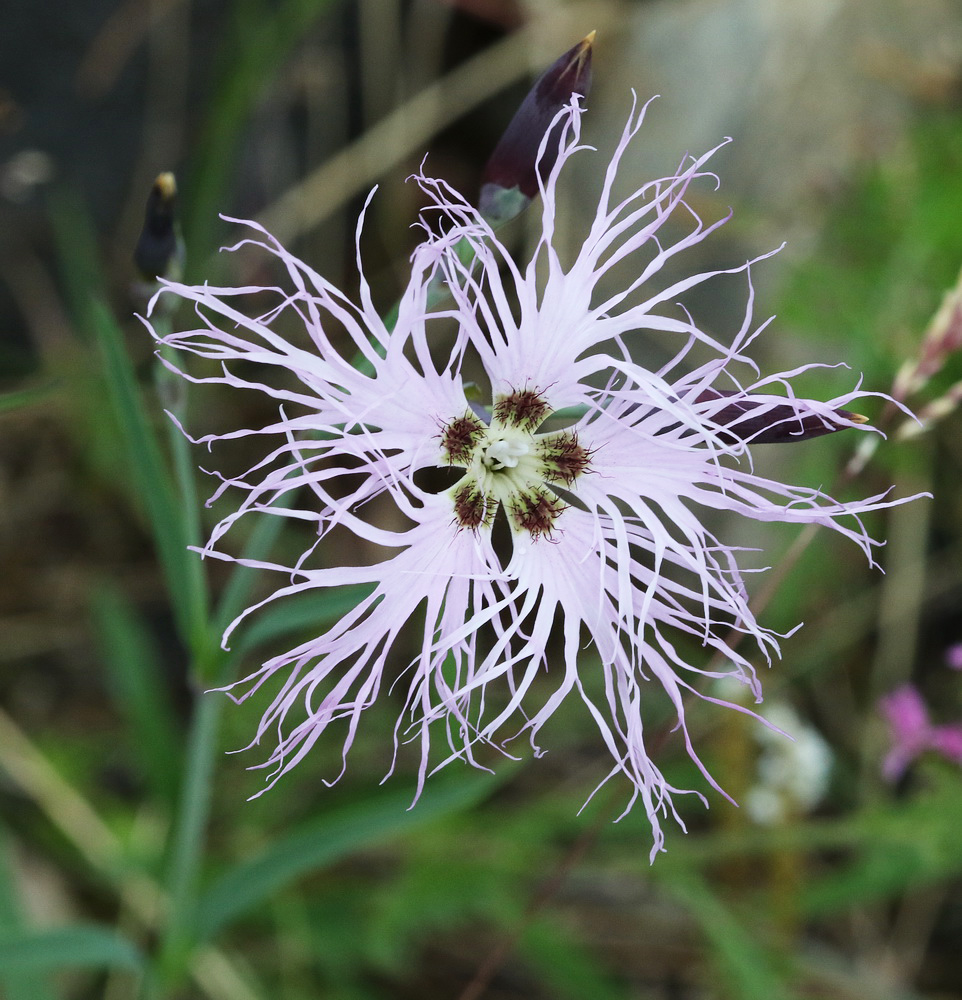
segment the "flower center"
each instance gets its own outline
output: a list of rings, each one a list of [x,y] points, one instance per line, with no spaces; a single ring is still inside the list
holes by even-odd
[[[481,459],[482,463],[493,471],[499,471],[506,468],[516,468],[520,458],[530,453],[530,445],[522,440],[511,440],[504,438],[498,438],[486,446]]]
[[[472,411],[445,424],[441,437],[442,464],[464,468],[464,476],[448,492],[458,526],[471,529],[490,528],[499,509],[503,509],[514,534],[526,533],[532,538],[550,534],[566,506],[552,487],[555,483],[571,488],[575,481],[589,467],[589,453],[579,444],[576,433],[569,430],[535,433],[552,411],[540,393],[526,388],[495,398],[490,425]]]

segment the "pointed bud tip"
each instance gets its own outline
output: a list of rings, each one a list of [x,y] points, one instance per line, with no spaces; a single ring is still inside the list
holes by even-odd
[[[176,196],[177,192],[176,178],[173,173],[168,171],[159,174],[154,180],[153,187],[164,200],[169,200]]]
[[[848,411],[840,411],[845,413],[848,418],[854,423],[860,425],[869,423],[869,418],[861,414]]]
[[[569,50],[549,69],[548,74],[553,69],[557,77],[556,84],[563,83],[572,86],[572,93],[578,91],[579,84],[586,91],[590,86],[590,69],[593,45],[597,32],[593,30]],[[574,73],[574,80],[569,80],[567,76]]]
[[[175,176],[172,172],[164,172],[157,175],[151,187],[146,204],[144,225],[134,251],[134,261],[142,278],[147,281],[154,281],[159,277],[175,278],[179,276],[183,260],[183,247],[179,235],[176,214],[176,204],[177,188]]]

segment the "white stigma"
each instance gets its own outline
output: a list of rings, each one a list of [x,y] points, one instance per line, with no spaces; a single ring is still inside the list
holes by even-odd
[[[490,443],[485,450],[482,462],[494,471],[498,471],[505,468],[513,468],[517,467],[519,459],[530,452],[529,445],[523,441],[511,440],[500,438]]]

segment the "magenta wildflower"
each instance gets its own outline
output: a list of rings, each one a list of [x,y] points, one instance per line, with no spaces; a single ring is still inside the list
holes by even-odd
[[[898,780],[918,756],[929,750],[935,751],[947,760],[962,765],[962,724],[932,725],[927,708],[918,690],[912,684],[904,684],[880,700],[879,708],[889,725],[892,745],[882,764],[882,773],[886,780],[893,782]]]
[[[658,686],[668,695],[689,756],[720,792],[689,742],[685,695],[746,710],[697,690],[702,677],[734,676],[760,700],[759,684],[747,655],[728,645],[729,630],[750,636],[766,660],[778,652],[777,636],[756,623],[737,562],[738,550],[713,537],[702,515],[726,510],[756,521],[821,524],[857,544],[871,561],[873,545],[858,516],[898,502],[881,495],[843,504],[816,488],[783,484],[753,472],[750,451],[754,442],[803,439],[862,423],[847,408],[858,391],[824,402],[796,398],[791,379],[814,366],[761,378],[745,352],[768,322],[753,323],[749,264],[658,284],[663,265],[722,224],[706,224],[685,198],[691,184],[717,181],[704,167],[714,149],[618,202],[612,196],[614,177],[643,119],[634,110],[608,164],[594,221],[571,266],[563,267],[553,240],[558,177],[579,146],[582,109],[575,98],[558,118],[559,153],[542,185],[542,235],[532,260],[519,269],[478,211],[439,180],[416,178],[434,201],[393,330],[385,329],[363,278],[356,305],[256,226],[251,242],[277,257],[291,281],[268,313],[252,318],[242,308],[244,298],[265,289],[169,285],[166,290],[195,303],[199,325],[161,338],[166,345],[219,362],[219,374],[190,377],[268,393],[281,405],[270,426],[202,437],[201,442],[260,435],[277,441],[246,474],[225,479],[215,495],[237,493],[237,509],[217,526],[203,554],[244,563],[219,545],[236,520],[254,511],[310,523],[318,535],[294,566],[254,563],[289,577],[269,598],[364,583],[373,591],[334,626],[265,664],[232,691],[242,701],[273,678],[280,682],[253,740],[279,739],[268,761],[272,782],[295,766],[336,721],[342,725],[345,759],[365,710],[393,683],[406,694],[393,742],[418,741],[421,778],[456,759],[484,767],[480,745],[506,753],[507,740],[526,733],[537,755],[539,732],[564,698],[582,698],[612,757],[607,779],[622,773],[652,821],[655,853],[664,846],[660,818],[675,813],[674,788],[646,751],[644,703]],[[749,294],[741,326],[727,345],[700,330],[678,300],[716,275],[744,273]],[[313,568],[310,557],[336,527],[389,553],[377,565]],[[672,358],[654,371],[639,361],[644,346],[638,331],[659,331],[676,341]],[[426,289],[440,273],[450,284],[455,304],[444,312],[429,312]],[[392,646],[404,627],[418,630],[417,655],[408,663],[391,663]],[[602,293],[598,285],[624,260],[634,268],[629,286]],[[456,482],[440,493],[424,488],[422,470],[448,467]],[[440,353],[433,332],[453,317],[458,331],[453,348]],[[304,330],[303,347],[278,332],[282,316]],[[373,497],[392,502],[397,516],[377,524]],[[480,404],[463,379],[483,373],[487,398]],[[362,374],[346,359],[360,350],[373,374]],[[704,359],[688,371],[683,366],[694,344]],[[475,264],[463,264],[465,240],[475,249]],[[289,378],[281,387],[267,381],[270,370]]]

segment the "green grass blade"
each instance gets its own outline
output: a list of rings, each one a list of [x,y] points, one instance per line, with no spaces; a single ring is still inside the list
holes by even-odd
[[[813,918],[885,899],[923,885],[962,874],[962,791],[954,766],[935,761],[926,771],[927,789],[915,799],[874,803],[847,817],[793,822],[789,826],[772,828],[752,827],[677,840],[667,862],[659,860],[659,869],[677,865],[687,870],[705,872],[712,866],[731,859],[768,856],[781,851],[812,853],[818,851],[845,851],[846,862],[833,865],[826,876],[808,878],[798,897],[799,912]]]
[[[178,813],[172,837],[167,885],[169,896],[168,918],[155,965],[155,970],[163,981],[176,981],[181,975],[195,941],[192,916],[195,909],[202,868],[205,857],[205,835],[211,807],[211,792],[219,725],[226,699],[222,696],[209,694],[199,698],[195,705],[187,742]],[[232,661],[224,659],[219,663],[225,673]]]
[[[280,836],[259,856],[236,867],[224,875],[201,897],[197,912],[197,937],[201,940],[210,938],[244,913],[301,876],[371,845],[400,835],[445,815],[465,810],[487,797],[505,779],[507,768],[497,776],[458,774],[447,780],[432,781],[415,807],[410,809],[413,794],[411,788],[383,792],[355,803],[335,809]]]
[[[77,193],[62,187],[52,193],[50,201],[50,219],[60,259],[61,273],[67,304],[78,331],[83,337],[92,337],[92,303],[106,297],[106,282],[102,267],[98,236],[89,212]]]
[[[215,613],[212,617],[212,629],[218,637],[233,620],[250,602],[257,581],[263,571],[246,566],[235,564],[227,583],[222,593]],[[255,561],[266,561],[284,526],[284,518],[267,516],[257,519],[243,552],[243,558]]]
[[[893,802],[867,809],[848,820],[844,826],[853,831],[851,860],[833,870],[830,876],[808,880],[801,894],[800,907],[806,914],[815,917],[847,910],[853,906],[870,904],[944,880],[957,879],[962,873],[962,791],[955,768],[951,765],[933,762],[929,775],[930,788],[914,800]]]
[[[188,205],[184,225],[188,254],[188,272],[203,268],[205,277],[210,277],[209,268],[217,264],[209,260],[216,244],[217,212],[225,210],[227,193],[238,159],[236,152],[247,123],[257,106],[259,97],[277,76],[279,67],[316,21],[330,6],[330,0],[285,0],[270,5],[261,0],[240,0],[234,4],[218,57],[220,81],[212,98],[201,144],[188,181]]]
[[[791,995],[774,965],[773,955],[758,939],[757,935],[743,923],[697,873],[677,865],[667,865],[659,858],[656,876],[660,884],[683,904],[699,925],[711,949],[716,966],[725,988],[722,995],[739,1000],[790,1000]]]
[[[139,973],[144,970],[144,959],[138,948],[130,941],[107,928],[95,925],[75,925],[48,930],[5,930],[0,933],[0,966],[5,972],[50,971],[71,967],[108,967]]]
[[[13,877],[6,838],[0,829],[0,940],[5,934],[22,932],[23,922],[19,897]],[[53,1000],[53,994],[49,989],[43,976],[35,970],[8,971],[0,962],[0,994],[7,1000]]]
[[[627,988],[614,980],[578,938],[578,934],[549,917],[544,917],[525,929],[519,949],[520,955],[537,970],[539,981],[559,1000],[580,1000],[589,996],[593,1000],[627,1000],[629,993]]]
[[[44,401],[52,396],[55,387],[51,385],[41,385],[13,391],[0,395],[0,414],[25,408]]]
[[[190,520],[180,504],[171,471],[147,414],[133,367],[127,354],[122,331],[104,302],[105,286],[96,234],[83,204],[68,191],[61,191],[51,200],[51,221],[57,242],[68,303],[79,332],[95,339],[100,350],[107,392],[127,460],[134,495],[146,511],[170,593],[173,610],[182,639],[195,652],[205,650],[210,641],[206,627],[206,599],[200,562],[187,551]]]
[[[183,754],[181,729],[162,680],[164,673],[162,661],[152,637],[132,606],[115,586],[102,585],[93,594],[92,611],[110,687],[115,701],[125,717],[131,737],[132,750],[155,797],[173,808],[176,799]]]
[[[186,644],[195,652],[205,649],[209,642],[206,625],[206,609],[200,562],[187,548],[188,540],[187,527],[156,435],[149,421],[132,365],[124,347],[122,332],[111,314],[101,302],[93,302],[92,321],[102,357],[109,398],[120,428],[136,494],[145,507],[153,532],[179,631]]]
[[[373,590],[373,586],[359,585],[339,588],[333,591],[300,594],[287,597],[275,606],[268,605],[243,633],[235,649],[240,656],[261,644],[303,630],[313,629],[317,633],[335,622],[352,609]]]

